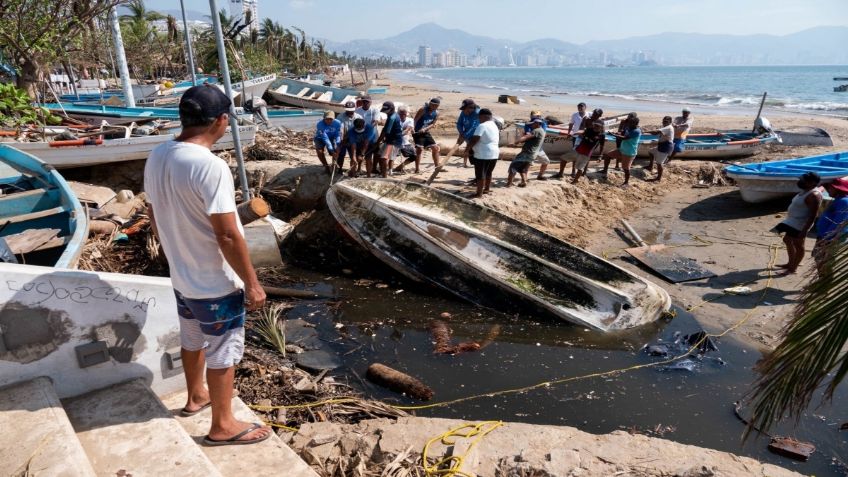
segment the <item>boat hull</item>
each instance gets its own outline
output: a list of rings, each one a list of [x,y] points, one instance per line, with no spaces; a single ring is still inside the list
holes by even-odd
[[[821,178],[823,185],[837,178],[848,176],[848,151],[837,153],[784,160],[728,166],[724,169],[725,174],[736,182],[738,186],[743,199],[747,202],[758,203],[793,195],[800,191],[796,185],[798,178],[806,172],[816,172]]]
[[[723,141],[719,140],[724,134],[717,134],[690,135],[686,142],[683,151],[675,155],[675,159],[726,159],[751,156],[759,153],[765,144],[779,141],[779,136],[774,135],[734,141]],[[650,150],[656,148],[658,141],[655,139],[640,141],[637,152],[637,157],[650,157]]]
[[[166,134],[107,140],[98,145],[58,147],[52,147],[46,142],[24,142],[11,144],[16,148],[40,158],[45,163],[58,169],[89,166],[144,159],[148,157],[152,149],[158,145],[173,139],[175,134]],[[239,126],[243,147],[251,144],[255,141],[256,126]],[[228,133],[213,145],[212,151],[218,151],[234,149],[232,135]]]
[[[601,331],[619,330],[653,322],[670,306],[670,299],[664,290],[606,261],[490,209],[450,194],[417,184],[383,179],[360,179],[340,182],[327,191],[327,203],[334,216],[351,237],[391,267],[414,280],[429,283],[469,301],[495,309],[553,317]]]

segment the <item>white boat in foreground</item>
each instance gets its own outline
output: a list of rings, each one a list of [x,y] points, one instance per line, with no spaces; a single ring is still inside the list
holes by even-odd
[[[71,141],[27,142],[15,142],[7,144],[37,157],[45,163],[58,169],[67,168],[89,166],[144,159],[149,156],[151,150],[158,145],[173,139],[176,134],[166,134],[101,140],[89,138]],[[239,126],[240,137],[243,147],[254,143],[257,126]],[[229,128],[227,133],[213,145],[213,152],[228,150],[235,148]]]

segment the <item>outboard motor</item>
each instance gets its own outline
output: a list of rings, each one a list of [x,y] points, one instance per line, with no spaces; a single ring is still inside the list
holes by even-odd
[[[770,134],[774,132],[769,120],[763,116],[759,116],[755,122],[755,131],[759,134]]]
[[[267,104],[262,98],[251,98],[244,103],[244,110],[249,113],[253,114],[254,118],[258,119],[257,122],[265,124],[266,126],[270,126],[270,119],[267,112]]]

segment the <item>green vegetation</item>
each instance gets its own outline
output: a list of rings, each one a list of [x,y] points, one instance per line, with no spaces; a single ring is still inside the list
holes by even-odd
[[[8,127],[35,123],[54,124],[61,124],[61,118],[53,115],[46,109],[33,106],[30,102],[29,97],[25,91],[17,88],[11,84],[4,84],[0,83],[0,125]]]
[[[265,309],[261,310],[261,317],[256,323],[254,329],[260,337],[264,343],[277,351],[285,358],[286,353],[285,346],[286,346],[285,327],[283,316],[284,305],[277,304]]]

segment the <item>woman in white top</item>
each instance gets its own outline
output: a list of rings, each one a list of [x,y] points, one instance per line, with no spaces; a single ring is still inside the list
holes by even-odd
[[[656,160],[657,168],[657,176],[653,179],[649,179],[649,181],[661,181],[665,165],[669,156],[673,150],[673,144],[674,130],[671,116],[665,116],[662,121],[662,127],[656,130],[646,132],[649,134],[659,135],[657,147],[649,150],[651,158],[647,170],[652,171]]]
[[[494,169],[499,157],[499,131],[496,124],[492,119],[492,113],[490,109],[484,108],[479,111],[479,124],[471,137],[467,142],[467,146],[464,154],[464,158],[469,158],[475,169],[475,174],[477,191],[471,198],[481,198],[484,193],[489,193]]]
[[[807,172],[798,180],[797,185],[801,190],[793,199],[788,209],[786,218],[772,230],[784,234],[783,240],[787,247],[788,259],[787,263],[776,266],[785,269],[786,274],[795,274],[805,254],[805,244],[806,236],[814,223],[822,200],[821,193],[819,186],[821,180],[819,174],[812,172]]]

